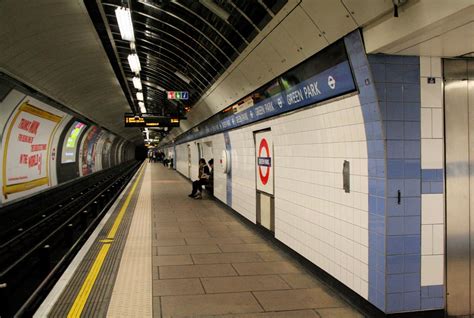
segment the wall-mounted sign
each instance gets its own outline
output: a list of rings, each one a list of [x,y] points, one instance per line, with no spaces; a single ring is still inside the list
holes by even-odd
[[[178,118],[174,118],[162,116],[158,116],[142,114],[142,116],[138,116],[127,112],[124,116],[124,123],[125,127],[179,127],[180,119]]]
[[[188,100],[189,98],[189,92],[187,91],[167,91],[167,99],[170,100]]]
[[[273,152],[273,148],[271,131],[266,131],[264,132],[260,132],[255,134],[256,144],[256,156],[257,184],[257,190],[263,191],[269,194],[273,194],[273,162],[272,158]]]
[[[71,163],[76,161],[77,142],[78,142],[80,136],[84,130],[86,126],[83,122],[75,121],[70,128],[68,132],[65,137],[63,145],[61,159],[61,163]]]

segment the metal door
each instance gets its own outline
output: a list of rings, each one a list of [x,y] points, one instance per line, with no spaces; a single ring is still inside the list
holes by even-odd
[[[445,119],[446,141],[446,267],[447,307],[448,315],[469,315],[474,314],[474,166],[474,60],[458,59],[444,60],[445,92]]]

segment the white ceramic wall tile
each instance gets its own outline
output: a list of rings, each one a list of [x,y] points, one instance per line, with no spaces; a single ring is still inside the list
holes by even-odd
[[[421,107],[430,108],[442,108],[443,102],[441,81],[437,80],[435,84],[428,84],[426,79],[422,78],[420,79],[421,85]]]
[[[441,58],[437,57],[431,57],[431,75],[432,77],[441,78],[442,76],[442,67]]]
[[[421,108],[421,138],[431,138],[433,137],[432,130],[433,132],[432,125],[432,109],[430,108]]]
[[[432,109],[432,137],[435,138],[443,138],[443,131],[444,130],[443,123],[443,110],[441,109]],[[442,152],[442,149],[439,150]]]
[[[421,58],[420,56],[420,76],[423,77],[430,77],[431,75],[431,57],[422,56]]]
[[[422,225],[421,232],[421,237],[422,239],[421,243],[422,255],[432,255],[433,253],[433,225],[429,224],[430,225]]]
[[[422,169],[441,169],[444,167],[443,156],[443,139],[421,139],[421,163]]]
[[[444,253],[444,224],[437,224],[433,225],[433,254],[443,255]]]
[[[428,256],[422,255],[421,258],[421,286],[440,285],[444,284],[443,274],[444,268],[444,255],[432,255]]]
[[[444,199],[443,194],[422,194],[422,224],[444,224]]]

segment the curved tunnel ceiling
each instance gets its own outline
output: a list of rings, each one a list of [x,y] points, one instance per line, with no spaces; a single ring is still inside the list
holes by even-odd
[[[10,76],[117,134],[129,140],[142,143],[143,139],[139,129],[124,128],[123,113],[131,110],[129,104],[112,68],[86,8],[81,1],[63,0],[0,0],[0,71]]]
[[[271,20],[278,11],[286,4],[287,0],[261,0],[257,1],[239,0],[119,0],[84,0],[97,29],[123,88],[131,103],[134,112],[139,112],[138,102],[132,80],[135,75],[130,68],[127,58],[132,51],[130,42],[122,40],[115,12],[118,7],[130,7],[134,31],[136,52],[140,60],[141,68],[140,75],[147,112],[168,116],[183,116],[215,82],[255,37]],[[189,91],[189,100],[181,102],[168,102],[166,91]],[[158,138],[167,133],[161,130],[153,135]],[[188,78],[189,82],[182,79],[177,72]],[[223,15],[209,8],[215,6]]]

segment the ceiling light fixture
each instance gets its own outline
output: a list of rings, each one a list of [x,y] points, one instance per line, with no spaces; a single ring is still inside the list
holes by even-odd
[[[133,53],[128,55],[128,60],[131,70],[135,73],[139,73],[141,69],[141,67],[139,59],[137,54],[135,53]]]
[[[133,42],[135,41],[134,34],[133,26],[131,16],[130,8],[120,7],[115,10],[115,13],[120,31],[121,37],[124,41],[125,40]]]
[[[141,92],[137,92],[136,94],[137,100],[142,101],[143,101],[143,93]]]
[[[216,15],[225,21],[227,21],[230,16],[230,15],[228,12],[218,5],[211,0],[199,0],[199,4],[200,3]]]
[[[142,90],[142,85],[139,77],[133,77],[133,86],[138,90]]]
[[[182,80],[188,84],[190,84],[191,80],[190,78],[183,74],[179,71],[176,71],[174,74]]]

